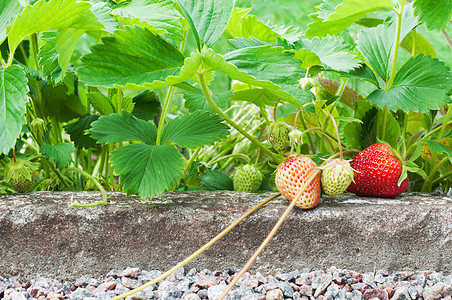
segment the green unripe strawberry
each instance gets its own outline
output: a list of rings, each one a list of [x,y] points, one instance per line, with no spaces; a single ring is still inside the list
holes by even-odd
[[[323,189],[326,195],[335,196],[343,193],[349,186],[353,179],[353,170],[349,162],[345,160],[341,159],[334,159],[319,167],[322,170],[321,175],[321,181]]]
[[[285,150],[289,145],[289,134],[290,130],[288,126],[283,123],[276,121],[272,123],[272,124],[269,128],[267,134],[267,138],[268,140],[271,144],[274,150],[278,152]]]
[[[20,193],[26,192],[32,186],[33,182],[33,173],[36,168],[32,163],[26,160],[22,159],[17,159],[16,161],[12,161],[7,164],[4,170],[4,177],[6,182],[15,190]]]
[[[233,175],[233,186],[235,191],[240,191],[254,193],[258,191],[262,183],[263,179],[263,175],[255,166],[251,165],[244,165],[237,168]]]

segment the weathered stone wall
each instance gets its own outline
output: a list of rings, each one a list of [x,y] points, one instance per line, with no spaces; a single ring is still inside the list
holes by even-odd
[[[98,277],[112,269],[123,269],[128,266],[146,269],[168,269],[195,251],[221,231],[247,210],[274,193],[253,194],[217,191],[213,192],[196,192],[168,193],[145,202],[136,197],[127,197],[122,193],[109,193],[109,204],[103,207],[76,209],[67,206],[70,199],[86,202],[99,200],[99,193],[77,192],[53,193],[46,192],[0,195],[0,275],[27,278],[34,276],[45,276],[61,279],[70,279],[85,274]],[[332,198],[324,197],[317,208],[307,211],[295,208],[273,239],[255,263],[254,268],[264,273],[305,268],[326,268],[332,265],[364,272],[385,268],[391,271],[413,270],[431,270],[452,273],[452,197],[407,194],[393,199],[366,198],[349,195]],[[261,243],[288,205],[288,201],[280,197],[268,204],[250,217],[188,265],[188,267],[219,269],[226,267],[241,267]]]

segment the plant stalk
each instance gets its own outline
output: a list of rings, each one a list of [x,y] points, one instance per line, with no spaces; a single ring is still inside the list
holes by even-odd
[[[168,113],[173,95],[175,90],[175,86],[170,86],[164,101],[164,106],[163,106],[158,126],[157,131],[156,145],[160,145],[160,141],[162,132],[164,127],[166,117]]]
[[[270,241],[296,204],[303,193],[315,177],[320,172],[319,168],[312,173],[300,189],[288,207],[275,225],[272,230],[267,237],[241,270],[233,279],[228,285],[222,294],[217,300],[222,300],[229,292],[234,286],[243,274],[248,270],[259,255]]]
[[[72,167],[67,170],[70,170],[75,171],[88,178],[92,180],[102,194],[103,198],[103,200],[89,204],[82,204],[74,203],[72,197],[69,206],[76,208],[85,207],[91,207],[105,205],[107,202],[107,194],[105,190],[99,182],[92,176],[86,172],[80,169],[73,167]]]
[[[272,152],[254,137],[252,136],[241,127],[234,122],[227,115],[222,112],[214,102],[211,97],[208,90],[207,86],[205,82],[203,73],[198,73],[197,75],[204,95],[207,101],[216,113],[226,120],[226,122],[246,137],[276,162],[279,163],[283,161],[282,157]]]
[[[277,194],[268,198],[251,209],[249,210],[238,219],[231,224],[225,229],[215,237],[191,255],[181,262],[160,276],[153,280],[129,292],[123,294],[116,297],[112,298],[112,300],[117,300],[125,298],[150,286],[156,283],[165,278],[195,258],[207,249],[213,244],[226,234],[247,217],[253,213],[272,200],[280,196],[282,194]]]
[[[388,84],[386,86],[385,90],[389,90],[393,84],[396,72],[395,72],[397,60],[398,52],[400,45],[400,36],[402,24],[403,12],[404,7],[404,3],[401,4],[400,12],[397,13],[397,29],[395,42],[394,49],[394,54],[392,63],[390,76]]]

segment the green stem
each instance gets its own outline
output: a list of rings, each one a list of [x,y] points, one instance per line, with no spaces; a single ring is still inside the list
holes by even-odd
[[[65,187],[69,187],[69,185],[64,178],[57,168],[43,156],[40,156],[45,163],[46,163],[59,179],[61,182]]]
[[[384,140],[385,139],[386,127],[387,120],[389,112],[389,108],[386,106],[385,106],[382,113],[383,113],[381,124],[381,129],[379,138],[382,140]]]
[[[421,189],[421,192],[427,192],[432,186],[432,180],[438,170],[443,164],[449,160],[450,159],[446,156],[439,162],[435,164],[435,165],[428,176],[428,177],[424,182]],[[432,159],[435,158],[432,154]]]
[[[38,44],[37,35],[38,34],[34,33],[31,35],[32,45],[33,53],[35,61],[35,66],[38,71],[40,70],[39,66],[38,49]]]
[[[70,170],[75,171],[88,178],[92,180],[102,194],[103,198],[103,200],[88,204],[82,204],[74,203],[72,197],[69,206],[76,208],[85,207],[91,207],[105,205],[107,202],[107,194],[105,190],[99,182],[92,176],[86,172],[80,169],[73,167],[72,167],[67,170]]]
[[[199,146],[191,156],[189,160],[183,170],[183,172],[185,175],[186,176],[188,171],[190,168],[194,160],[195,160],[202,148],[200,147]]]
[[[19,47],[21,53],[24,59],[24,62],[26,66],[29,66],[28,58],[24,49],[23,44],[22,42]]]
[[[175,266],[155,279],[129,292],[123,294],[116,297],[112,298],[112,300],[117,300],[125,298],[134,294],[148,287],[153,285],[167,277],[177,270],[185,265],[191,261],[207,249],[213,244],[225,235],[247,217],[253,213],[272,200],[280,196],[282,194],[277,194],[265,200],[249,210],[220,233],[215,237],[191,255]]]
[[[444,118],[438,138],[439,141],[443,138],[444,134],[445,131],[450,118],[451,118],[452,110],[452,104],[449,104],[447,112]]]
[[[160,144],[161,135],[164,127],[166,117],[168,113],[173,95],[175,90],[175,86],[170,86],[164,101],[164,106],[163,106],[158,126],[157,132],[156,145]]]
[[[413,144],[408,148],[407,153],[407,157],[408,157],[415,151],[419,144],[420,144],[425,140],[442,129],[445,123],[445,127],[449,126],[447,125],[452,125],[452,121],[446,122],[448,123],[443,122],[443,125],[434,129],[418,140],[419,141],[413,142]]]
[[[2,56],[0,52],[0,62],[3,68],[6,68],[7,66],[7,65]]]
[[[210,162],[209,161],[209,166],[211,166],[221,160],[224,159],[232,157],[238,157],[242,158],[248,162],[252,161],[251,160],[247,155],[240,153],[231,153],[233,154],[226,155],[219,158]]]
[[[113,167],[111,163],[108,163],[109,173],[109,181],[112,188],[115,186],[114,174]],[[109,146],[109,157],[114,149],[114,145],[112,144],[111,144]]]
[[[441,165],[448,161],[448,157],[446,155],[439,163],[435,164],[432,170],[431,170],[427,180],[425,180],[421,189],[421,191],[427,191],[431,186],[431,182],[436,173]],[[438,137],[438,141],[441,141],[447,126],[447,124],[452,113],[452,105],[449,105],[448,110],[444,118],[442,126],[439,127],[440,131]],[[432,155],[432,159],[431,160],[433,165],[436,161],[436,159],[437,155],[435,151]]]
[[[12,64],[13,59],[14,57],[15,49],[12,51],[11,52],[9,56],[8,62],[7,63],[7,67],[11,66]]]
[[[270,121],[264,108],[263,107],[259,107],[261,115],[265,120],[265,124],[268,126],[272,125],[271,124],[271,121]]]
[[[447,178],[451,179],[449,178],[452,178],[452,171],[449,172],[434,180],[432,182],[433,185],[438,183],[442,180]]]
[[[429,137],[437,132],[441,130],[449,125],[452,125],[452,121],[447,121],[449,122],[443,122],[442,126],[436,128],[429,132],[423,137],[417,142],[422,142]]]
[[[315,153],[315,144],[312,138],[311,133],[308,132],[307,134],[307,138],[309,143],[311,152],[312,154]],[[303,127],[304,130],[307,130],[308,128],[307,124],[304,118],[302,113],[301,112],[300,117]]]
[[[198,73],[197,75],[204,95],[206,99],[209,104],[217,114],[224,118],[228,124],[229,124],[238,131],[246,137],[276,162],[281,162],[284,160],[280,156],[272,152],[255,138],[234,122],[225,114],[219,109],[212,99],[210,95],[206,84],[204,80],[204,73]]]
[[[401,4],[400,12],[397,13],[397,27],[396,38],[394,48],[394,53],[390,76],[388,84],[386,86],[385,90],[389,90],[389,89],[392,85],[393,84],[396,72],[395,72],[397,60],[398,52],[400,45],[400,36],[402,24],[403,12],[404,7],[404,3]]]
[[[118,110],[118,114],[121,114],[122,110],[122,91],[119,87],[118,89],[117,104]]]

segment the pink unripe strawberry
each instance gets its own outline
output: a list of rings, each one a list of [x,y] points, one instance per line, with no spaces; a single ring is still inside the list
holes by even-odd
[[[304,184],[313,173],[317,170],[317,166],[311,158],[301,155],[299,156],[287,158],[284,162],[279,165],[276,173],[275,182],[280,193],[286,198],[292,202]],[[320,174],[317,174],[301,195],[296,204],[299,207],[305,209],[309,209],[317,206],[320,198]]]

